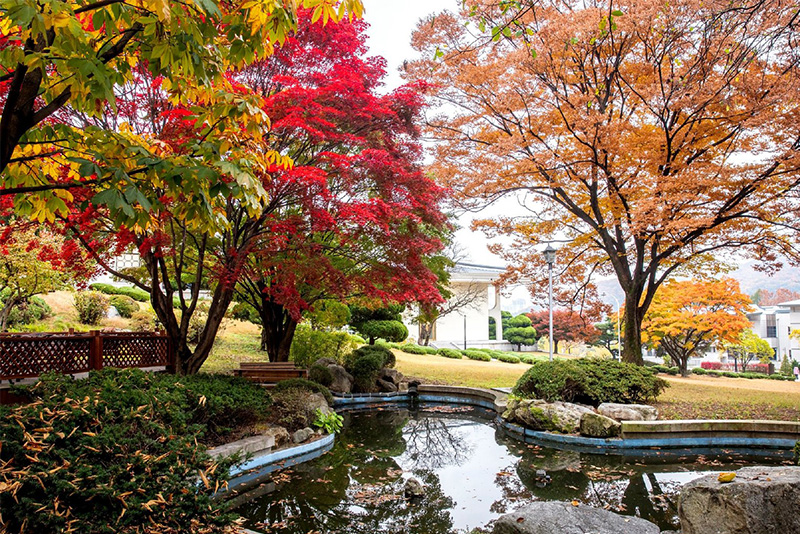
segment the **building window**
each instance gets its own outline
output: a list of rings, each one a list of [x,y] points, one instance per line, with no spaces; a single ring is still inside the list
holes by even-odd
[[[776,316],[774,314],[766,315],[766,337],[771,338],[776,338],[777,336]]]

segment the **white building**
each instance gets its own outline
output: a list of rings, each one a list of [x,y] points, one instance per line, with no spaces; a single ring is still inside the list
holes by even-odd
[[[450,290],[453,294],[452,301],[466,294],[476,294],[477,298],[473,299],[470,305],[465,306],[441,317],[436,321],[431,338],[431,345],[441,348],[464,348],[465,342],[467,347],[484,348],[495,348],[503,350],[511,350],[511,345],[502,338],[501,304],[502,300],[498,279],[505,270],[504,268],[464,263],[457,263],[450,275]],[[405,321],[409,331],[409,338],[416,340],[419,336],[418,326],[413,320],[413,315],[409,315]],[[489,340],[489,317],[494,317],[496,325],[496,340]]]
[[[800,301],[796,301],[795,320],[796,325],[792,326],[792,315],[791,307],[782,304],[775,306],[755,307],[755,311],[747,314],[753,332],[768,342],[775,351],[776,359],[780,362],[786,354],[790,359],[799,357],[797,342],[790,339],[789,334],[793,328],[800,328],[800,305]],[[791,354],[793,345],[795,349],[795,355]]]

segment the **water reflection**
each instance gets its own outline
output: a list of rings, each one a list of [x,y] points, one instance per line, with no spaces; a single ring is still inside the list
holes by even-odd
[[[334,533],[415,533],[440,534],[471,531],[531,500],[573,500],[648,519],[666,530],[678,526],[674,502],[681,485],[709,471],[729,469],[756,462],[765,463],[765,458],[739,458],[724,454],[719,458],[693,457],[676,458],[654,453],[651,458],[631,458],[552,449],[533,443],[521,443],[490,425],[490,414],[474,408],[431,407],[421,410],[396,409],[345,414],[345,431],[337,437],[334,448],[318,459],[272,475],[269,481],[256,490],[254,498],[237,509],[248,521],[247,527],[264,532],[287,534],[315,532]],[[407,501],[403,495],[403,483],[412,475],[426,485],[426,496],[418,501]]]

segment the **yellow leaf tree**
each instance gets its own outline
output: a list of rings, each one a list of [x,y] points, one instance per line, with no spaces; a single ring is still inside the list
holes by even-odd
[[[643,341],[655,347],[661,347],[668,354],[683,376],[688,374],[687,364],[689,359],[715,345],[737,343],[742,332],[751,325],[745,314],[751,307],[751,299],[740,291],[738,282],[731,278],[717,281],[694,280],[682,281],[671,281],[663,285],[655,295],[642,324]]]

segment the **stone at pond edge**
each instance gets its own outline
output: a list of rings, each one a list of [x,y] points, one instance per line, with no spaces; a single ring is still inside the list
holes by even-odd
[[[405,380],[404,376],[400,372],[395,369],[389,368],[382,368],[380,371],[379,376],[381,379],[391,383],[396,386],[400,386],[398,385]]]
[[[501,517],[494,523],[493,534],[655,534],[660,534],[659,526],[637,517],[624,516],[605,510],[581,504],[575,507],[572,503],[552,501],[553,502],[534,502]]]
[[[779,534],[800,533],[800,467],[749,467],[737,470],[735,479],[727,483],[718,482],[718,474],[707,475],[685,485],[681,491],[678,510],[683,534]]]
[[[407,479],[404,485],[404,495],[408,498],[415,498],[424,496],[424,487],[420,481],[412,477]]]
[[[314,422],[317,418],[317,411],[318,411],[325,415],[329,414],[333,412],[324,396],[320,393],[311,393],[303,400],[303,409],[305,413],[306,420],[309,424]]]
[[[390,382],[379,378],[376,382],[377,387],[379,392],[388,393],[392,393],[398,390],[397,386]]]
[[[506,410],[503,414],[503,418],[510,421],[520,423],[534,430],[543,430],[567,433],[575,433],[579,430],[581,418],[585,413],[593,413],[591,409],[580,405],[563,402],[548,403],[542,400],[534,399],[525,399],[527,400],[509,402]]]
[[[302,443],[306,441],[312,437],[316,433],[312,429],[307,427],[296,431],[292,436],[292,441],[296,444]]]
[[[593,413],[585,413],[581,416],[580,425],[580,434],[584,436],[600,438],[608,438],[620,436],[622,424],[615,420],[599,414]]]
[[[334,392],[346,394],[351,392],[354,380],[353,376],[347,372],[343,366],[334,363],[327,366],[333,377],[333,381],[329,387],[329,390]]]
[[[263,431],[262,434],[266,436],[271,436],[274,441],[274,447],[278,448],[283,446],[287,444],[290,440],[289,432],[286,428],[279,426],[273,426]]]
[[[618,421],[654,421],[658,419],[658,413],[657,409],[649,405],[633,404],[604,403],[597,407],[597,413]]]

